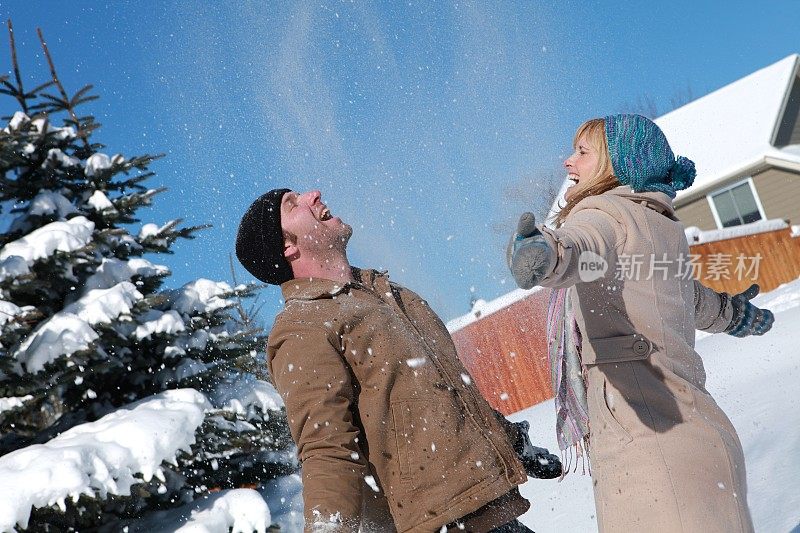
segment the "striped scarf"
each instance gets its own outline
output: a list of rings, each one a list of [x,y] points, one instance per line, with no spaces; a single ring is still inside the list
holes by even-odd
[[[547,327],[548,352],[556,413],[556,430],[559,447],[562,451],[562,462],[564,466],[562,477],[568,472],[574,455],[576,468],[580,459],[585,469],[586,459],[589,448],[589,424],[586,385],[581,359],[581,335],[576,322],[567,288],[552,289],[548,308]]]

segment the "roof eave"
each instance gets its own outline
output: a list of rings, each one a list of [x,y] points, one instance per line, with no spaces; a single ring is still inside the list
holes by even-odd
[[[704,197],[711,191],[729,179],[738,176],[743,176],[754,173],[760,172],[768,168],[773,167],[800,172],[800,158],[783,157],[782,155],[771,153],[760,154],[760,155],[741,166],[737,168],[723,172],[709,180],[701,187],[674,199],[674,208],[678,208]]]

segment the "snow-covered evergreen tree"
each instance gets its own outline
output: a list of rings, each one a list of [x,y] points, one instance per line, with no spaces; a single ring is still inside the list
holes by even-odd
[[[154,512],[189,504],[215,490],[255,486],[296,469],[280,400],[270,384],[249,371],[263,363],[264,336],[241,311],[241,300],[252,296],[257,287],[199,279],[173,290],[162,288],[170,270],[151,261],[155,254],[168,253],[179,238],[191,239],[202,226],[183,226],[179,218],[162,224],[142,223],[137,214],[165,190],[142,185],[155,174],[148,169],[159,156],[125,157],[92,140],[99,126],[90,115],[77,115],[81,105],[94,99],[88,85],[69,97],[59,80],[43,39],[42,44],[50,66],[51,82],[29,90],[24,89],[15,57],[12,32],[13,79],[3,78],[1,92],[7,95],[0,141],[0,208],[6,223],[0,234],[0,531],[16,527],[39,531],[127,524],[134,530],[136,521]],[[225,514],[259,531],[270,525],[269,511],[256,491],[231,491]],[[237,516],[235,498],[249,502]]]

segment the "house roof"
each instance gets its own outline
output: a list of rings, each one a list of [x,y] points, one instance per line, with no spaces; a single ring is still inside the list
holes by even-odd
[[[695,162],[697,173],[693,186],[686,190],[679,191],[675,200],[676,205],[705,194],[716,184],[734,175],[755,171],[768,165],[781,166],[800,170],[800,148],[796,145],[778,149],[773,143],[794,81],[800,68],[800,55],[793,54],[787,57],[659,117],[655,121],[665,133],[674,152],[687,157]],[[563,201],[563,194],[569,184],[565,178],[557,200],[547,218],[557,212],[558,201]]]
[[[677,192],[676,203],[687,197],[691,197],[744,168],[754,166],[768,156],[795,162],[800,161],[796,154],[775,148],[773,143],[793,82],[797,76],[800,56],[793,54],[654,120],[665,133],[675,153],[688,157],[695,162],[697,173],[693,186],[686,190]]]

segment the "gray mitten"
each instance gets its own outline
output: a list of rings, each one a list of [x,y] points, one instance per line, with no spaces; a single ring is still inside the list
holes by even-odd
[[[771,329],[774,321],[774,316],[772,312],[768,310],[759,308],[750,303],[750,300],[756,296],[759,292],[760,288],[758,284],[752,284],[749,288],[741,293],[734,295],[731,300],[733,311],[733,316],[730,325],[725,329],[725,333],[738,337],[744,337],[752,335],[762,335]]]
[[[516,282],[521,288],[529,289],[537,285],[540,280],[547,274],[554,253],[545,240],[540,230],[536,227],[534,214],[527,212],[522,214],[519,220],[516,233],[512,237],[507,248],[507,262]]]

